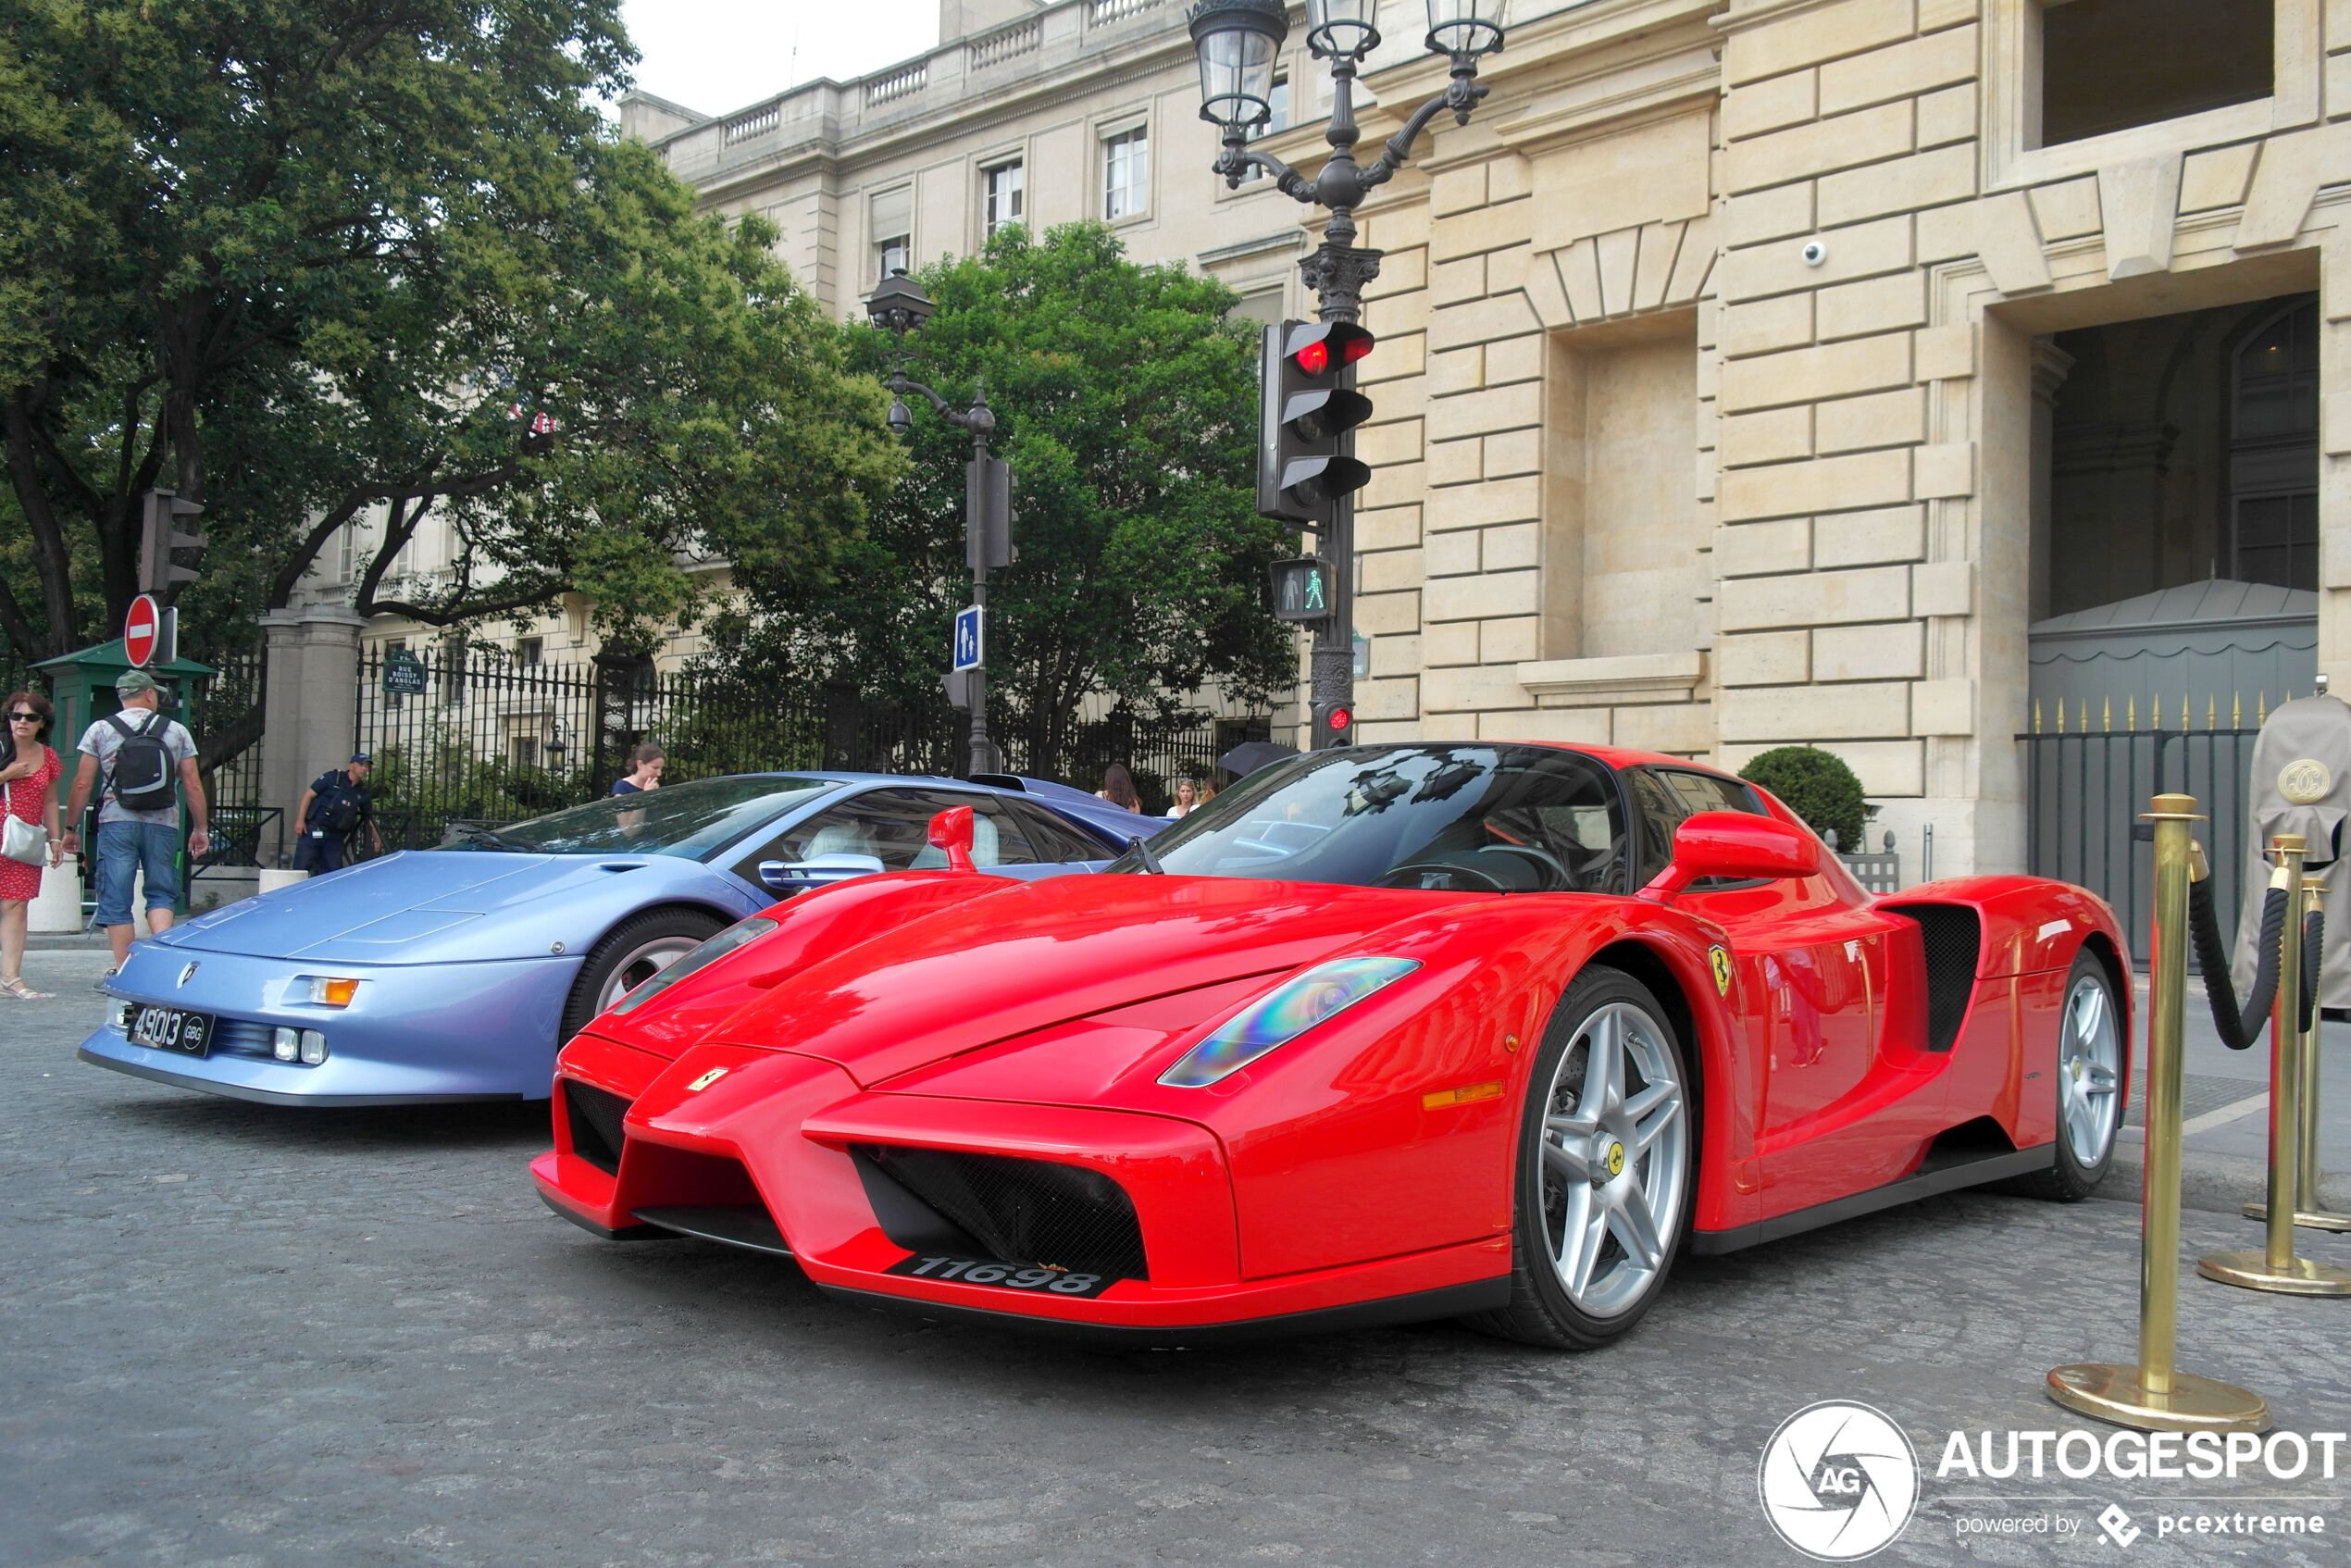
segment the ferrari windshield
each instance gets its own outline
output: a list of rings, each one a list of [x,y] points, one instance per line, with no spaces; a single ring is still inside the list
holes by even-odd
[[[1106,869],[1128,874],[1161,868],[1170,874],[1461,890],[1624,892],[1627,835],[1620,790],[1605,766],[1577,753],[1530,746],[1459,744],[1361,748],[1307,753],[1256,773],[1146,843],[1149,855],[1131,850]]]
[[[481,850],[551,854],[655,853],[692,859],[705,859],[756,828],[840,787],[828,780],[781,775],[724,777],[669,785],[639,793],[611,797],[517,823],[492,828],[452,827],[452,839],[438,848],[451,851]]]

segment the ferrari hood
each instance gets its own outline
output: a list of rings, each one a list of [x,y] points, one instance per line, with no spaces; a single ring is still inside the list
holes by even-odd
[[[927,914],[887,934],[810,967],[730,1016],[713,1037],[719,1043],[788,1050],[834,1062],[867,1086],[984,1046],[1143,1000],[1294,969],[1354,946],[1388,925],[1493,895],[1290,884],[1228,878],[1120,875],[1068,877],[1037,883]]]

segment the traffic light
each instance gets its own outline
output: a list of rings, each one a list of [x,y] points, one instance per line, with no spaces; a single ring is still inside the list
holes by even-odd
[[[195,580],[199,574],[195,567],[178,564],[173,555],[179,550],[202,550],[205,541],[202,531],[179,527],[181,520],[202,516],[203,504],[180,499],[168,491],[152,490],[143,493],[138,585],[142,592],[167,597],[180,585]]]
[[[1262,351],[1261,431],[1258,509],[1263,516],[1325,527],[1332,504],[1369,481],[1369,467],[1346,452],[1348,433],[1371,417],[1372,400],[1352,388],[1352,367],[1371,351],[1375,340],[1369,331],[1354,324],[1287,321],[1264,328]]]
[[[1309,749],[1326,749],[1346,747],[1353,743],[1352,730],[1354,719],[1351,702],[1324,702],[1312,704],[1312,736]]]

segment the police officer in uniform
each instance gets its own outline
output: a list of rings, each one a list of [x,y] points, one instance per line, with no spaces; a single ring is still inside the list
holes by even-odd
[[[346,765],[322,773],[305,790],[295,812],[299,836],[293,868],[317,873],[335,871],[344,865],[352,838],[363,824],[368,833],[372,853],[380,855],[382,849],[366,784],[372,764],[368,753],[354,753]]]

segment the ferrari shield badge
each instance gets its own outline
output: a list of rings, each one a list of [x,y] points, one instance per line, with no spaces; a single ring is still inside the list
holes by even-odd
[[[2313,804],[2324,799],[2332,790],[2332,782],[2330,770],[2322,762],[2310,758],[2302,758],[2288,764],[2279,774],[2277,783],[2279,792],[2288,803],[2298,805]]]
[[[713,1084],[728,1073],[728,1067],[721,1066],[708,1070],[686,1085],[686,1092],[698,1092]]]
[[[1733,974],[1732,962],[1726,950],[1718,944],[1710,949],[1710,961],[1718,993],[1726,996],[1731,985]]]

